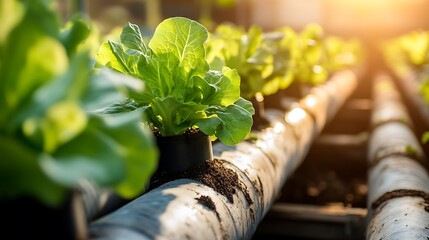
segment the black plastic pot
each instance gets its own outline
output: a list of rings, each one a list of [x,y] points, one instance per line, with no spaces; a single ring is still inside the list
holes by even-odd
[[[61,206],[53,207],[48,206],[30,197],[22,197],[11,200],[0,202],[0,208],[4,222],[2,226],[2,234],[13,239],[57,239],[72,240],[85,239],[87,232],[87,223],[84,209],[81,197],[79,192],[71,191],[66,200]]]
[[[157,136],[156,139],[157,145],[160,153],[160,157],[157,172],[175,173],[182,172],[187,170],[196,164],[213,158],[212,141],[211,143],[210,137],[201,132],[194,133],[186,133],[182,135],[174,136]]]
[[[250,99],[250,101],[254,107],[255,113],[252,117],[253,121],[252,129],[255,130],[260,130],[265,128],[269,126],[269,122],[266,117],[265,112],[265,105],[264,100],[263,98],[259,99],[258,99],[255,97],[254,97]]]

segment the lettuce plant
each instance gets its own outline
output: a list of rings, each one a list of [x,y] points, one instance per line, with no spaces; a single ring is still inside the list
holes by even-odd
[[[29,195],[45,204],[54,206],[60,204],[68,192],[82,181],[89,181],[103,187],[112,188],[125,198],[133,197],[142,192],[155,168],[158,153],[151,135],[140,124],[140,115],[136,113],[105,115],[96,114],[96,110],[110,104],[112,101],[122,99],[128,88],[142,88],[142,84],[128,77],[128,87],[118,84],[119,77],[123,82],[124,76],[109,70],[93,70],[93,61],[86,50],[81,47],[90,30],[82,21],[75,21],[68,29],[61,29],[54,11],[46,0],[34,0],[30,1],[1,1],[0,21],[5,24],[0,33],[0,150],[2,157],[0,164],[0,201]]]
[[[206,59],[204,44],[208,36],[207,29],[196,21],[181,17],[173,17],[165,20],[158,25],[148,44],[144,41],[138,26],[129,22],[124,28],[120,37],[121,43],[110,41],[103,43],[97,56],[97,61],[100,66],[104,66],[140,79],[144,82],[146,88],[142,91],[131,92],[128,99],[121,103],[116,104],[113,111],[141,110],[147,117],[147,122],[152,129],[158,131],[163,136],[181,135],[191,128],[196,128],[208,135],[218,139],[225,144],[233,145],[245,138],[251,129],[254,110],[250,102],[240,97],[240,77],[236,70],[224,67],[218,71],[210,69]]]
[[[397,74],[401,76],[405,76],[411,71],[418,72],[422,72],[427,71],[429,64],[429,31],[414,31],[402,35],[384,42],[383,49],[384,58],[389,68],[390,68]]]
[[[261,94],[264,84],[264,80],[270,76],[273,71],[274,65],[274,59],[268,48],[263,47],[263,30],[259,27],[253,26],[246,32],[244,28],[230,24],[223,24],[218,26],[213,34],[211,34],[210,39],[206,44],[208,51],[208,61],[213,69],[221,69],[225,66],[236,69],[241,77],[241,96],[246,99],[252,99],[257,93]]]
[[[297,60],[299,53],[296,48],[297,38],[297,34],[292,28],[288,27],[282,27],[272,32],[268,32],[264,34],[264,43],[270,50],[273,56],[273,70],[271,74],[265,79],[265,83],[262,91],[263,95],[269,95],[274,94],[281,90],[286,89],[293,81],[295,77],[296,73],[295,67],[297,66]]]
[[[335,36],[327,36],[324,41],[324,42],[328,64],[327,63],[328,72],[330,73],[334,72],[350,67],[356,66],[362,62],[363,58],[362,44],[356,39],[343,39],[339,37]]]
[[[297,62],[296,81],[314,85],[323,83],[327,80],[328,76],[328,62],[325,49],[324,42],[325,35],[324,31],[320,25],[314,24],[309,24],[299,33],[298,40],[296,46],[296,50],[300,53]]]
[[[391,39],[384,42],[383,49],[382,49],[387,66],[399,77],[406,78],[411,74],[415,74],[416,80],[418,81],[419,93],[425,103],[429,105],[429,31],[413,31]],[[421,137],[421,142],[426,145],[429,141],[429,131],[425,131]]]

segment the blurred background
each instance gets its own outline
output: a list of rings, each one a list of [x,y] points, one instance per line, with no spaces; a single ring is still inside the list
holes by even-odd
[[[135,23],[143,27],[151,28],[157,25],[162,19],[173,16],[182,16],[212,24],[222,23],[227,21],[246,26],[253,24],[261,26],[267,31],[282,26],[288,26],[299,30],[309,23],[318,23],[329,33],[344,36],[356,36],[364,38],[372,38],[389,37],[412,30],[429,28],[429,1],[425,0],[297,0],[154,0],[58,0],[58,6],[65,19],[69,18],[75,11],[81,11],[99,24],[101,29],[107,32],[117,26],[121,27],[128,21]]]
[[[231,22],[246,27],[257,25],[268,31],[281,27],[287,26],[297,31],[302,30],[307,24],[314,23],[321,25],[325,34],[348,38],[358,38],[363,44],[367,53],[367,73],[371,74],[375,71],[385,68],[380,49],[384,41],[409,32],[429,29],[429,0],[423,0],[113,0],[58,0],[58,8],[65,21],[77,13],[84,14],[97,24],[102,34],[107,34],[116,28],[121,28],[128,22],[135,23],[141,27],[143,34],[151,34],[155,28],[163,19],[174,16],[181,16],[193,19],[198,21],[212,31],[217,24]]]
[[[152,31],[163,19],[174,16],[181,16],[190,18],[201,22],[209,29],[221,23],[230,22],[248,27],[254,24],[260,26],[267,31],[280,27],[288,26],[298,31],[302,29],[309,23],[316,23],[322,26],[327,34],[350,38],[358,37],[370,47],[377,45],[379,41],[415,30],[424,30],[429,29],[429,1],[425,0],[295,0],[149,0],[58,0],[58,7],[65,21],[78,12],[82,13],[95,22],[103,33],[107,33],[116,27],[122,27],[125,23],[130,22],[137,24],[144,30]]]

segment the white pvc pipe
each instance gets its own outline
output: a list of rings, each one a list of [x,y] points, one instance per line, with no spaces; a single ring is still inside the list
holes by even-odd
[[[306,155],[310,146],[328,118],[329,114],[334,114],[334,110],[338,110],[356,86],[356,76],[347,71],[339,73],[333,77],[334,84],[329,82],[327,87],[321,87],[315,93],[314,104],[321,109],[311,108],[303,102],[287,112],[271,109],[266,109],[266,116],[270,122],[270,126],[260,131],[253,131],[250,139],[231,147],[218,143],[213,145],[213,153],[215,161],[219,161],[223,168],[233,170],[237,175],[237,182],[241,187],[237,188],[232,200],[216,191],[212,188],[200,182],[190,179],[181,179],[172,181],[148,192],[124,206],[90,224],[89,233],[91,239],[250,239],[255,231],[259,223],[269,210],[286,180],[295,171]],[[335,107],[328,111],[328,106],[335,101]],[[201,202],[202,197],[212,204],[205,204]],[[228,179],[218,179],[225,182],[228,186]],[[326,91],[337,92],[334,96]]]
[[[380,75],[375,79],[374,92],[375,102],[372,117],[373,131],[369,143],[368,159],[371,167],[368,174],[368,222],[366,239],[370,240],[389,239],[421,239],[427,240],[429,236],[429,174],[423,165],[425,157],[419,142],[411,129],[409,117],[399,95],[390,78],[384,75]]]

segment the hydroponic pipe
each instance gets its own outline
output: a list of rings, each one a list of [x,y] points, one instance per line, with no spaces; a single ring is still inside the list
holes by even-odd
[[[409,103],[412,108],[412,114],[416,114],[416,116],[420,116],[421,121],[422,119],[423,124],[422,128],[429,129],[429,105],[424,100],[420,92],[419,91],[420,87],[420,83],[417,78],[417,74],[412,72],[407,73],[409,74],[403,76],[399,76],[396,78],[398,85],[402,91],[404,96]]]
[[[425,100],[420,90],[422,82],[419,78],[419,72],[413,71],[408,71],[407,74],[397,74],[395,79],[397,84],[407,106],[409,112],[413,119],[415,128],[415,132],[419,135],[418,138],[422,137],[423,133],[429,130],[429,103],[425,101]],[[429,156],[429,143],[424,144],[424,150],[426,155]]]
[[[285,113],[275,109],[267,109],[266,114],[270,122],[270,126],[260,131],[251,132],[252,137],[234,146],[228,146],[218,143],[213,146],[214,160],[208,169],[202,169],[197,178],[187,178],[170,181],[148,192],[113,212],[91,223],[89,230],[90,239],[250,239],[259,223],[269,210],[287,178],[294,171],[304,158],[310,145],[325,123],[319,118],[328,119],[328,114],[335,114],[330,106],[335,102],[337,110],[344,101],[350,95],[357,83],[356,75],[349,71],[338,72],[325,86],[315,88],[313,100],[308,102],[304,101]],[[229,178],[222,178],[224,171],[230,173]],[[337,93],[332,95],[329,91]]]
[[[370,164],[368,184],[368,216],[367,235],[366,239],[370,240],[389,239],[429,239],[429,176],[424,166],[425,162],[425,157],[422,149],[412,130],[412,124],[399,95],[391,79],[386,75],[380,75],[375,79],[374,88],[374,106],[372,116],[372,132],[369,142],[368,160]]]

